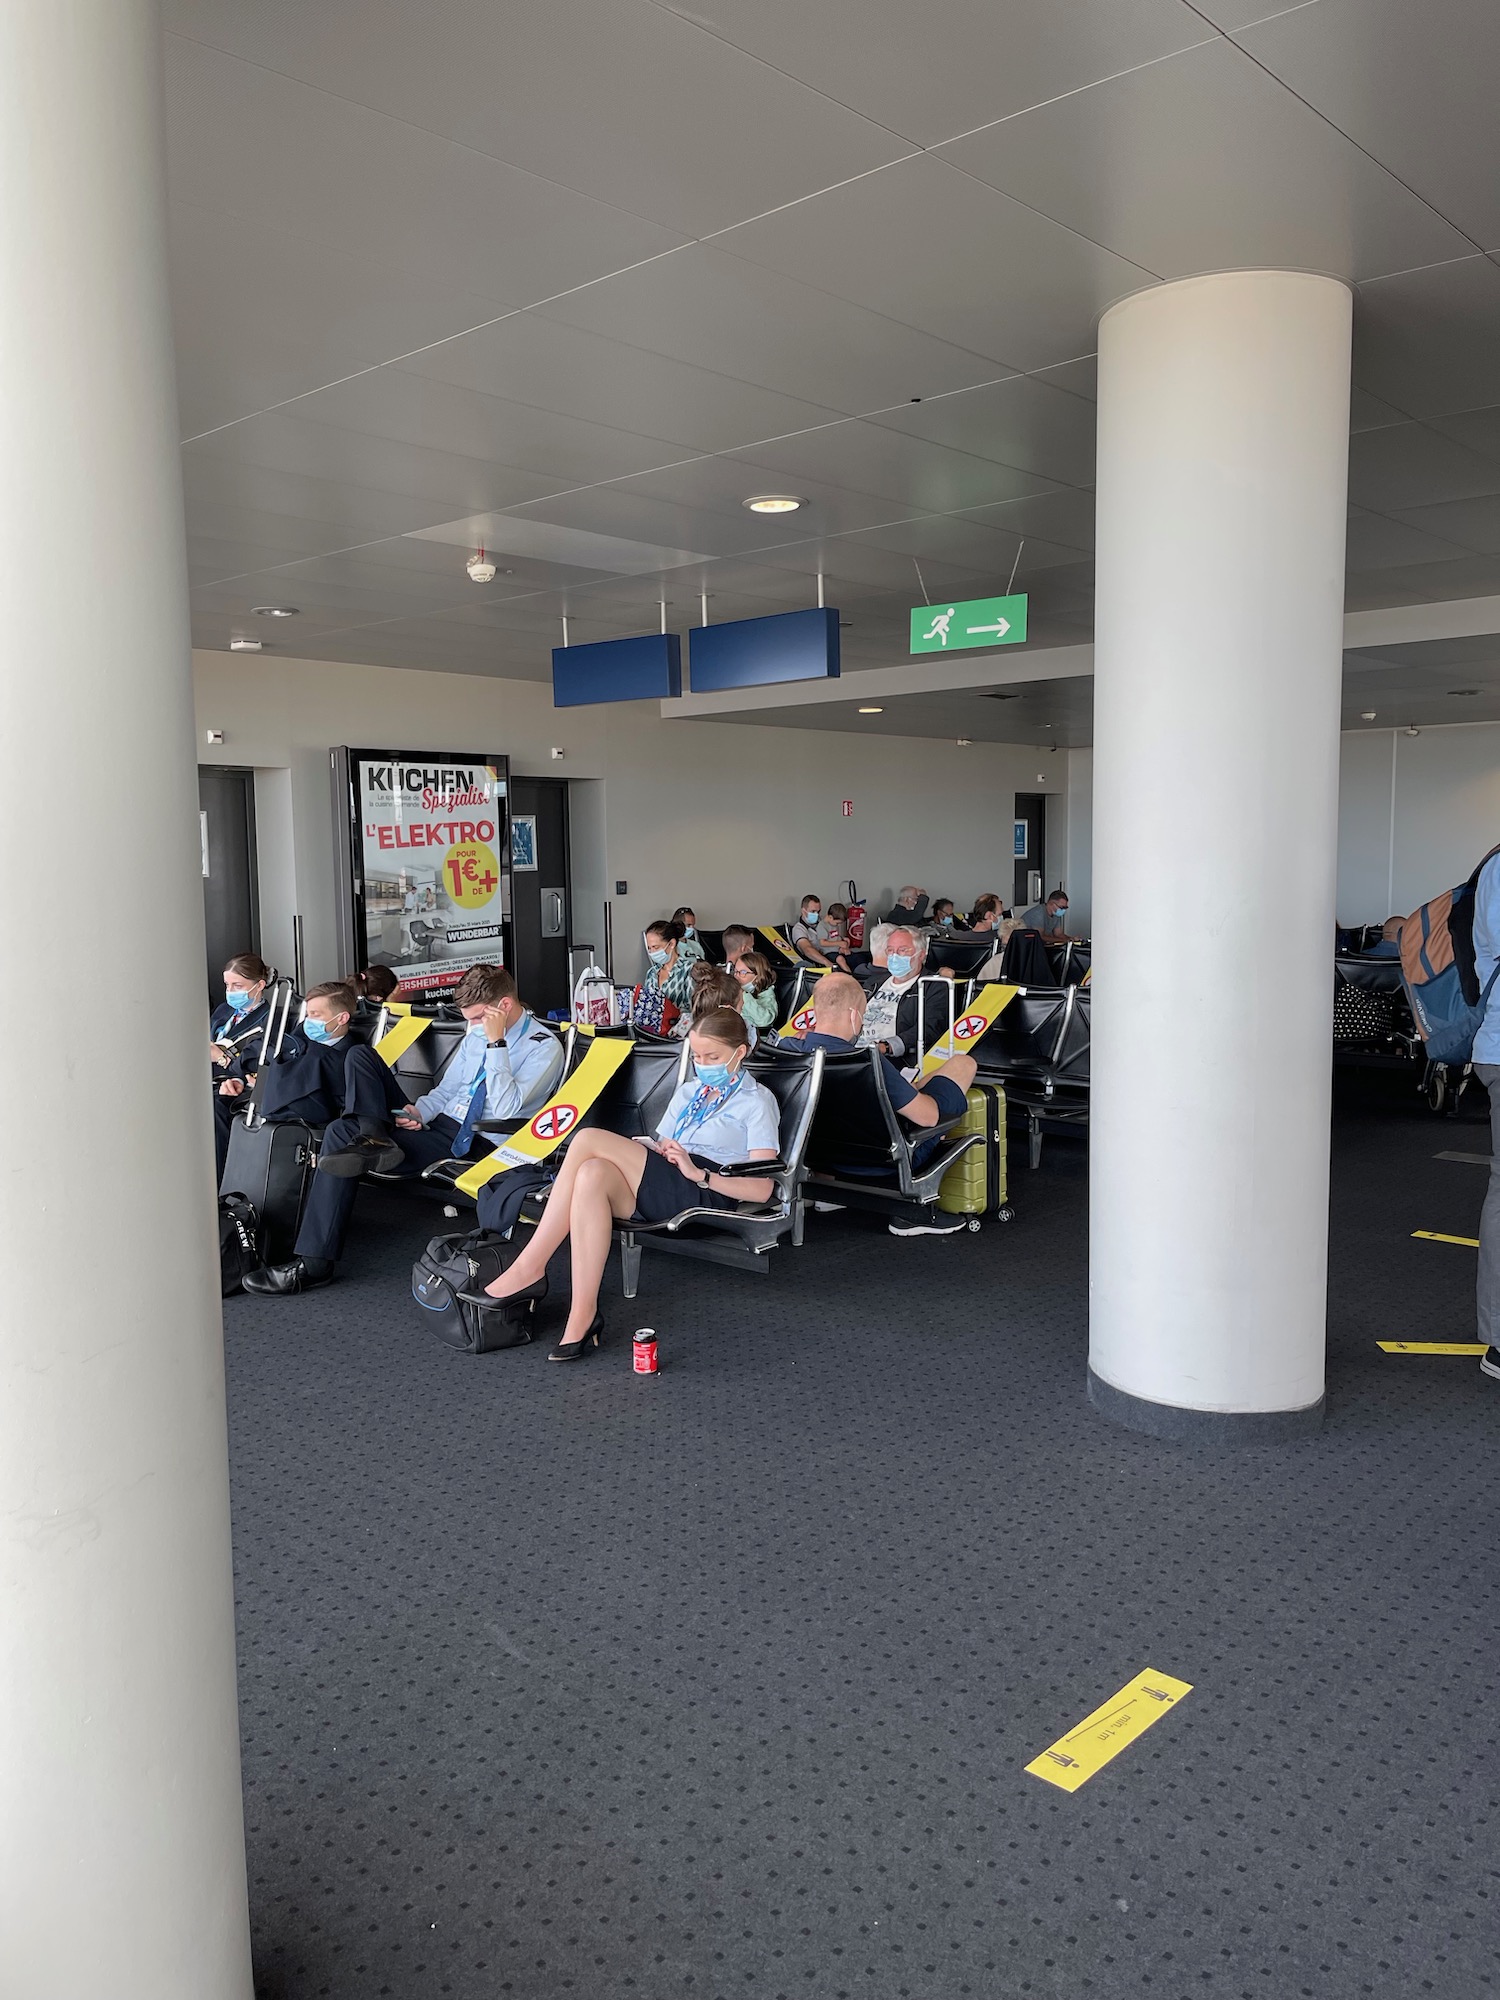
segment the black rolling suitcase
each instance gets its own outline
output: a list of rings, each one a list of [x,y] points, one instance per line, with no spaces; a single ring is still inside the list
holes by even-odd
[[[232,1128],[220,1195],[236,1194],[247,1198],[259,1217],[259,1251],[265,1264],[282,1264],[292,1257],[307,1187],[316,1162],[317,1133],[303,1122],[249,1122],[238,1118]]]

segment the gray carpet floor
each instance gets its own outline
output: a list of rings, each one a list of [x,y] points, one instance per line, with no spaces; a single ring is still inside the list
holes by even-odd
[[[1219,1452],[1137,1439],[1086,1406],[1086,1179],[1080,1142],[1050,1139],[1040,1173],[1013,1173],[1017,1220],[959,1240],[894,1242],[867,1218],[821,1215],[764,1280],[645,1254],[640,1299],[625,1304],[610,1264],[604,1349],[570,1371],[544,1364],[546,1344],[468,1360],[425,1336],[404,1293],[411,1256],[442,1223],[421,1200],[363,1192],[345,1281],[297,1301],[226,1301],[247,1822],[258,2000],[516,1996],[514,2000],[1006,2000],[1025,1995],[1271,2000],[1500,1992],[1496,1451],[1500,1393],[1471,1360],[1386,1358],[1376,1339],[1471,1339],[1473,1252],[1411,1239],[1418,1227],[1473,1235],[1485,1172],[1436,1153],[1489,1150],[1484,1124],[1431,1119],[1381,1077],[1341,1080],[1336,1121],[1328,1424],[1316,1441]],[[1024,1774],[1026,1762],[1147,1665],[1194,1683],[1184,1703],[1071,1797]],[[629,1332],[657,1326],[663,1374],[632,1375]]]

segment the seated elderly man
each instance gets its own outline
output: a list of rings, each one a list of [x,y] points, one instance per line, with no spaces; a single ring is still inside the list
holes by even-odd
[[[915,1057],[918,1032],[919,983],[927,950],[925,934],[895,927],[885,940],[886,978],[869,993],[860,1040],[862,1046],[879,1046],[883,1053],[893,1058]]]
[[[912,885],[907,885],[902,888],[885,920],[892,923],[921,923],[928,904],[927,891]]]
[[[881,1059],[888,1099],[898,1115],[916,1127],[927,1127],[962,1114],[977,1069],[973,1057],[956,1053],[920,1085],[906,1078],[886,1054]],[[860,983],[850,975],[833,972],[820,979],[813,996],[814,1030],[800,1036],[781,1038],[780,1047],[846,1053],[870,1045],[862,1030],[866,1024],[866,998]],[[965,1218],[912,1208],[887,1225],[895,1236],[955,1234],[967,1227]],[[913,1167],[919,1169],[939,1139],[919,1143],[913,1155]]]

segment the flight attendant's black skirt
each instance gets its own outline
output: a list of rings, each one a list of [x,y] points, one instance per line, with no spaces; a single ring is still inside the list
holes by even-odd
[[[729,1209],[738,1206],[734,1199],[716,1190],[691,1180],[661,1154],[644,1147],[646,1166],[637,1191],[635,1212],[630,1220],[649,1223],[665,1222],[691,1208]],[[718,1164],[693,1154],[695,1165],[712,1169]]]

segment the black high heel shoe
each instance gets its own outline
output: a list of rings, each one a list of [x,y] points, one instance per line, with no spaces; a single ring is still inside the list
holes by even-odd
[[[549,1352],[547,1358],[548,1362],[572,1363],[581,1359],[590,1347],[598,1348],[603,1330],[602,1314],[596,1312],[593,1321],[582,1337],[575,1341],[561,1343]]]
[[[498,1297],[484,1289],[462,1290],[457,1294],[459,1298],[482,1309],[497,1310],[516,1308],[518,1312],[524,1308],[528,1316],[533,1308],[548,1296],[549,1280],[545,1275],[541,1280],[529,1287]]]

